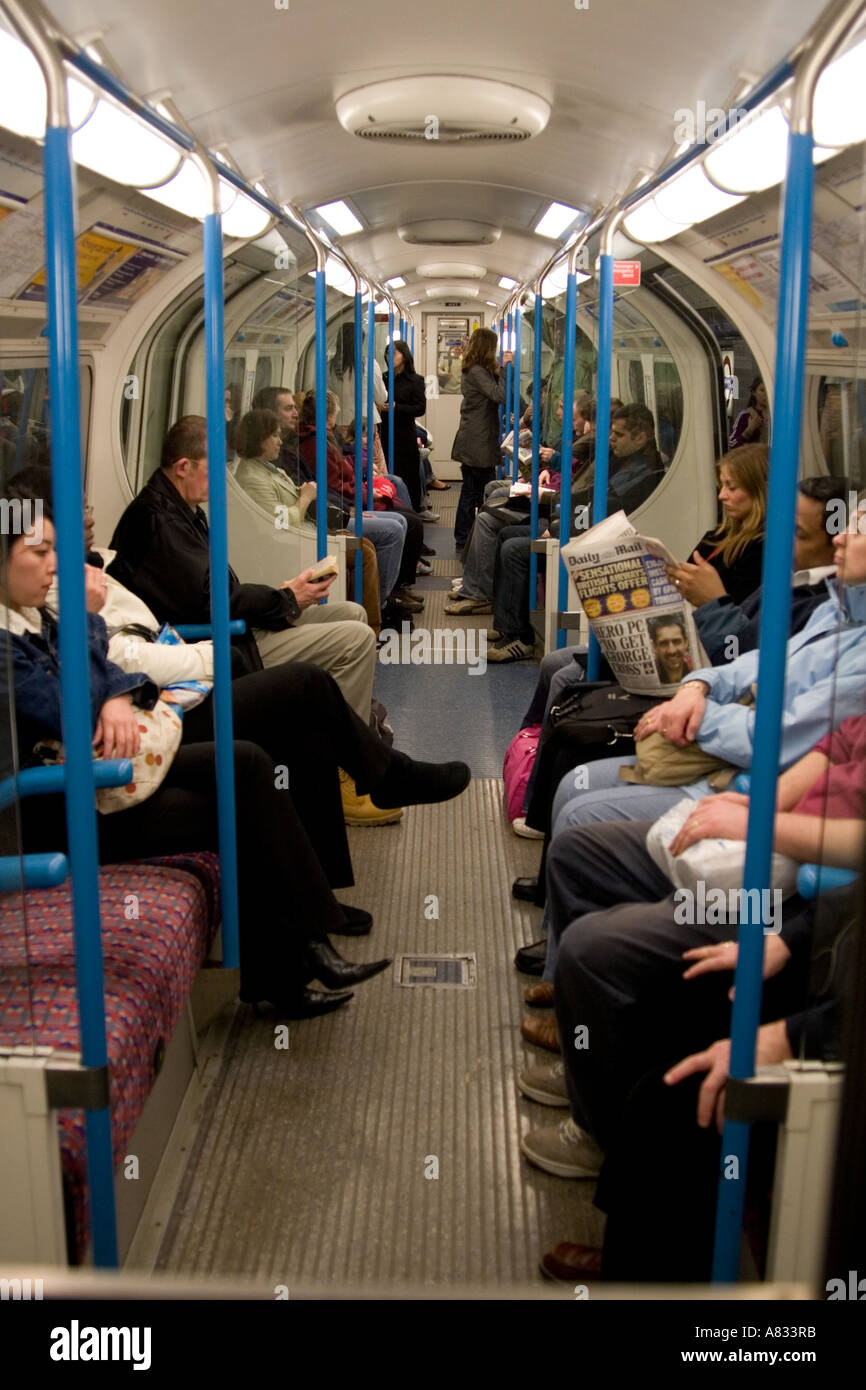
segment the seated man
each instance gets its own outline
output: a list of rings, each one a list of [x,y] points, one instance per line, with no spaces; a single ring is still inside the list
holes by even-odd
[[[618,1134],[627,1098],[641,1077],[671,1064],[688,1051],[705,1049],[728,1028],[728,982],[715,979],[736,966],[736,904],[728,911],[698,913],[683,891],[671,896],[671,882],[645,849],[649,822],[583,827],[559,839],[551,850],[551,923],[561,940],[556,976],[556,1011],[560,1038],[574,1041],[582,1028],[587,1042],[562,1047],[564,1067],[528,1069],[518,1081],[524,1094],[550,1105],[572,1106],[572,1118],[557,1129],[529,1133],[521,1146],[531,1161],[560,1176],[594,1176]],[[866,790],[866,716],[848,718],[778,780],[774,849],[796,860],[859,868],[864,845],[863,795]],[[774,980],[764,995],[762,1014],[765,1019],[787,1018],[802,1006],[811,945],[813,910],[794,894],[764,929],[764,976]],[[670,845],[676,855],[705,838],[746,839],[749,797],[724,792],[699,803]],[[559,873],[564,859],[579,856],[580,876]],[[697,1064],[677,1070],[675,1081],[699,1069]]]
[[[517,504],[507,496],[511,484],[505,487],[506,496],[500,504],[485,505],[476,518],[465,559],[461,587],[445,607],[446,613],[469,615],[490,612],[494,589],[494,576],[499,532],[506,527],[525,524],[527,537],[529,529],[526,505],[521,498]],[[540,450],[540,459],[545,462],[545,471],[539,475],[540,485],[558,485],[560,475],[556,470],[555,481],[551,475],[560,465],[560,453],[552,448]],[[587,396],[575,398],[573,406],[574,431],[576,440],[582,439],[587,420],[582,413],[591,403]],[[560,397],[557,408],[557,419],[562,422],[563,402]],[[492,485],[497,489],[503,486],[502,482]]]
[[[204,416],[185,416],[175,424],[165,439],[160,467],[125,511],[110,542],[117,555],[110,567],[111,575],[143,600],[159,620],[177,623],[208,623],[210,619],[210,588],[208,524],[200,505],[208,496],[207,434]],[[319,606],[333,580],[310,585],[307,571],[277,588],[258,584],[243,584],[229,568],[230,616],[247,621],[248,634],[235,640],[250,671],[292,660],[310,660],[332,674],[350,705],[364,722],[369,721],[375,658],[375,638],[361,606],[343,601]]]

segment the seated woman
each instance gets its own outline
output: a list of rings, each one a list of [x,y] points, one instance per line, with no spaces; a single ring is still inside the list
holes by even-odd
[[[286,1017],[303,1018],[330,1011],[348,1001],[349,993],[330,995],[307,988],[312,978],[333,986],[357,983],[385,969],[387,960],[357,966],[343,960],[328,940],[328,931],[340,932],[346,920],[293,801],[298,789],[282,790],[273,770],[279,759],[298,768],[288,729],[284,696],[295,679],[291,665],[257,673],[237,683],[243,693],[237,711],[239,730],[256,736],[234,742],[241,951],[241,998],[254,1002],[269,998]],[[33,533],[14,538],[0,576],[0,654],[5,681],[13,675],[19,766],[38,765],[37,743],[62,737],[57,616],[44,605],[56,570],[53,524],[44,515],[41,540]],[[218,850],[214,749],[209,737],[209,711],[198,719],[198,741],[193,721],[161,784],[146,801],[98,819],[101,859],[108,862],[201,849]],[[435,800],[457,794],[468,781],[468,768],[428,769],[432,779],[403,755],[384,750],[352,715],[329,676],[305,666],[297,692],[296,724],[317,748],[317,766],[308,768],[309,778],[336,776],[337,756],[385,806],[412,788]],[[135,757],[141,744],[135,710],[154,707],[158,686],[142,672],[126,673],[109,660],[105,621],[91,613],[88,618],[93,744],[104,758]],[[24,852],[63,849],[67,839],[63,796],[23,800],[20,809]]]
[[[316,483],[306,480],[298,486],[276,462],[283,447],[282,433],[276,413],[268,409],[255,409],[248,412],[237,425],[235,433],[235,446],[240,457],[234,473],[235,479],[247,494],[273,518],[278,530],[313,524],[315,517]],[[378,561],[372,543],[362,538],[363,602],[369,623],[378,636],[381,626]],[[350,573],[354,570],[354,554],[347,559]]]
[[[374,499],[374,510],[363,512],[363,533],[376,547],[379,562],[383,607],[383,620],[400,619],[423,609],[423,599],[412,588],[423,541],[423,523],[411,512],[396,508],[390,510],[384,495]],[[339,400],[333,392],[327,392],[326,447],[328,494],[334,504],[355,509],[355,470],[347,461],[334,434],[339,408]],[[313,477],[316,467],[316,400],[314,391],[307,391],[301,404],[299,430],[299,449],[302,462]]]
[[[401,508],[411,511],[411,503],[406,485],[398,475],[388,472],[384,452],[377,428],[373,433],[373,478],[387,478],[394,485],[397,501]],[[355,422],[353,418],[341,433],[344,457],[354,471],[356,456],[356,435]],[[364,482],[364,498],[367,495],[368,437],[366,418],[362,423],[361,457]]]
[[[770,450],[763,444],[750,444],[731,450],[719,462],[719,498],[724,514],[722,524],[704,537],[693,554],[691,563],[685,562],[667,569],[668,574],[684,597],[696,608],[713,599],[728,595],[739,605],[760,586],[765,532],[767,480]]]

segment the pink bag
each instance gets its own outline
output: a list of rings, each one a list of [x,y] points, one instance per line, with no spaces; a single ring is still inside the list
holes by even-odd
[[[509,745],[505,755],[503,770],[503,776],[505,787],[506,811],[509,822],[523,815],[523,806],[526,789],[536,754],[541,732],[541,724],[535,724],[520,730]]]

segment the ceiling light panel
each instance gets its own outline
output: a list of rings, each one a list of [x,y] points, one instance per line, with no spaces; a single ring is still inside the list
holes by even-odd
[[[584,216],[581,210],[553,201],[534,228],[535,233],[544,237],[557,240],[562,238],[566,232],[578,218]]]
[[[363,224],[343,200],[338,200],[333,202],[318,206],[314,210],[338,236],[346,236],[354,234],[363,230]]]
[[[448,262],[432,262],[416,266],[416,273],[419,277],[439,279],[451,277],[475,279],[482,279],[486,274],[486,268],[482,265],[470,263]]]

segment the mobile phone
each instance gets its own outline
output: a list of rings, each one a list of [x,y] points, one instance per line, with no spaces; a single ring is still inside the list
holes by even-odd
[[[329,555],[324,557],[313,566],[308,581],[310,583],[320,583],[332,577],[337,575],[338,571],[336,556]]]

